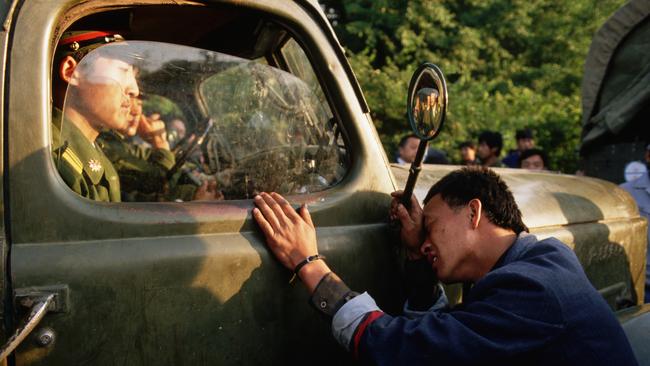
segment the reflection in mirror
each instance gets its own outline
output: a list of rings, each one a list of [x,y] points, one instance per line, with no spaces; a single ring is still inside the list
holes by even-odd
[[[440,121],[440,114],[439,93],[437,89],[427,87],[417,90],[414,100],[413,113],[418,131],[423,135],[430,136],[438,130]]]
[[[434,139],[441,130],[445,117],[447,101],[447,92],[446,83],[443,74],[436,65],[429,63],[424,63],[414,73],[409,86],[407,106],[407,112],[413,132],[421,139],[414,159],[409,170],[409,175],[400,202],[408,208],[411,203],[411,196],[419,174],[429,140]]]
[[[408,104],[409,108],[409,117],[411,125],[414,131],[420,138],[429,140],[433,138],[440,130],[444,121],[447,101],[446,85],[442,74],[436,66],[431,64],[426,64],[420,67],[419,74],[417,71],[411,82]]]
[[[274,191],[284,194],[302,194],[324,190],[339,182],[347,171],[348,154],[337,137],[337,127],[329,107],[314,87],[294,75],[269,65],[208,50],[156,42],[126,41],[102,46],[88,53],[77,65],[68,84],[61,115],[53,128],[53,144],[55,163],[66,183],[76,192],[91,199],[109,201],[178,201],[216,199],[247,199],[262,191]]]

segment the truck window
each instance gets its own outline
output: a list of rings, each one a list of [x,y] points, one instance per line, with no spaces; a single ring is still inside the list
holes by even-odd
[[[290,38],[281,49],[282,54],[291,73],[292,73],[302,80],[308,85],[324,107],[327,108],[326,98],[316,76],[304,51],[294,39]]]
[[[340,182],[348,169],[346,149],[325,96],[304,53],[295,42],[285,44],[283,51],[292,48],[289,70],[282,70],[266,63],[218,52],[189,46],[149,41],[121,40],[105,44],[88,52],[60,82],[66,86],[64,103],[55,102],[52,135],[53,158],[61,177],[73,191],[92,200],[118,202],[216,200],[248,199],[262,191],[274,191],[284,194],[305,194],[324,190]],[[55,59],[55,69],[63,63]]]

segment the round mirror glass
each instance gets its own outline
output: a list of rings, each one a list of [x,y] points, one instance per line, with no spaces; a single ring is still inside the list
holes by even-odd
[[[437,66],[429,63],[425,63],[419,67],[414,74],[409,87],[408,106],[409,121],[414,132],[422,139],[430,140],[438,134],[444,122],[447,102],[447,94],[446,83],[443,74]]]

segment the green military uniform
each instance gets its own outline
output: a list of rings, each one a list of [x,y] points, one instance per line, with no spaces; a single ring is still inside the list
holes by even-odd
[[[167,175],[175,163],[175,157],[171,151],[164,149],[150,148],[130,143],[125,136],[115,131],[106,131],[101,133],[97,140],[98,145],[112,163],[119,175],[121,185],[125,200],[148,201],[158,200],[167,180]]]
[[[56,166],[62,178],[71,189],[80,195],[95,201],[120,202],[120,181],[118,175],[113,166],[101,149],[87,139],[77,127],[68,120],[62,127],[61,110],[55,110],[52,129],[53,143],[53,153]]]

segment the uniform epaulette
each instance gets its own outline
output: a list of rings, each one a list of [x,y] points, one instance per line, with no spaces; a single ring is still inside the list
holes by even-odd
[[[62,158],[78,173],[76,174],[82,174],[83,168],[83,164],[78,156],[70,149],[65,149],[62,154]]]

